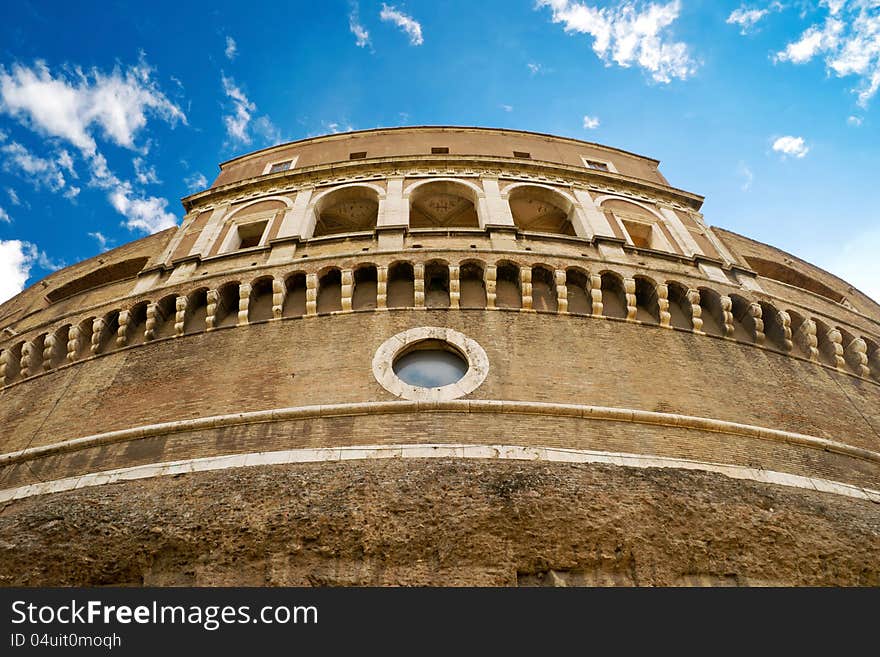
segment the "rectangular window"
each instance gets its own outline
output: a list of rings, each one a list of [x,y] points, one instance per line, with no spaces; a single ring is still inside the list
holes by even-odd
[[[351,152],[348,159],[353,160],[358,159],[362,159],[366,158],[367,153],[364,151],[360,152]]]
[[[255,247],[260,245],[263,235],[268,224],[268,220],[239,225],[237,229],[239,241],[237,249],[242,249]]]
[[[531,159],[531,156],[529,152],[513,151],[513,156],[516,158],[527,159]]]
[[[268,173],[275,173],[288,170],[290,169],[292,164],[292,160],[287,160],[289,161],[280,162],[272,164],[269,169]]]
[[[587,168],[603,171],[611,171],[608,163],[591,160],[584,159],[584,163]]]
[[[431,153],[434,154],[449,154],[449,148],[447,147],[432,147],[431,149]]]

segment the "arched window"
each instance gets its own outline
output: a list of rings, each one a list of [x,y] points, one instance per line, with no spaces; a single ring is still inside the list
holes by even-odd
[[[155,313],[156,321],[153,339],[170,337],[174,335],[174,326],[176,322],[176,295],[168,295],[160,300],[157,305]]]
[[[497,308],[522,308],[522,296],[520,284],[520,274],[519,267],[512,263],[504,262],[498,264],[496,271],[496,299],[495,304]]]
[[[667,284],[669,305],[670,323],[672,327],[688,330],[693,330],[693,314],[692,307],[687,295],[688,289],[682,284],[675,282],[668,282]]]
[[[317,313],[326,313],[338,311],[342,310],[341,301],[341,271],[337,268],[331,268],[320,276],[318,280],[318,286],[316,310]]]
[[[316,205],[316,223],[313,236],[318,237],[346,233],[371,231],[375,229],[378,218],[379,201],[377,192],[372,188],[364,186],[349,186],[330,192],[323,196]]]
[[[534,310],[541,311],[558,312],[558,303],[555,280],[555,273],[546,267],[537,266],[532,268],[532,306]]]
[[[660,314],[656,283],[648,278],[639,276],[635,277],[637,310],[636,319],[642,323],[658,325],[660,321]]]
[[[673,247],[674,241],[660,219],[650,211],[637,204],[619,199],[608,199],[601,203],[601,208],[606,214],[613,226],[615,220],[620,222],[635,247],[671,252],[676,251]]]
[[[592,312],[592,302],[589,290],[589,279],[586,273],[575,269],[568,269],[566,272],[566,283],[568,306],[568,310],[570,314],[590,315]]]
[[[780,317],[779,312],[773,305],[766,302],[759,302],[762,310],[763,331],[766,337],[766,345],[779,351],[786,352],[789,350],[786,342],[785,328]]]
[[[187,298],[187,303],[185,315],[184,332],[188,334],[203,332],[206,327],[207,291],[204,287],[190,293]]]
[[[249,323],[261,322],[271,320],[273,316],[272,310],[273,306],[273,277],[260,277],[252,283],[248,307],[248,319]]]
[[[145,338],[145,333],[148,301],[143,301],[132,307],[129,311],[129,317],[126,332],[126,345],[138,345],[143,343]]]
[[[514,222],[518,228],[524,231],[556,234],[572,236],[576,235],[573,225],[570,218],[573,211],[573,204],[563,195],[540,186],[523,185],[517,187],[510,192],[509,203]]]
[[[709,335],[724,337],[724,331],[723,310],[721,304],[721,299],[720,294],[715,291],[708,288],[699,288],[700,297],[701,315],[703,322],[703,332]]]
[[[354,275],[354,287],[352,299],[352,310],[373,309],[377,308],[377,268],[373,265],[364,265],[355,270]]]
[[[71,325],[64,325],[56,330],[54,334],[54,347],[50,356],[50,367],[54,369],[62,365],[66,362],[67,347]]]
[[[239,300],[239,282],[235,281],[223,285],[218,292],[218,299],[215,310],[215,316],[214,327],[217,328],[236,326],[238,322]]]
[[[388,272],[387,295],[387,305],[389,308],[414,307],[414,273],[412,264],[407,262],[398,262],[391,265]]]
[[[473,190],[466,185],[449,181],[436,181],[418,186],[410,195],[410,228],[448,228],[455,227],[478,228],[479,222],[475,204],[476,199]]]
[[[463,308],[485,308],[487,304],[484,269],[481,263],[474,262],[466,262],[461,265],[459,270],[460,288],[460,306]]]
[[[434,261],[426,264],[425,269],[425,305],[429,308],[448,308],[450,305],[449,282],[449,268],[446,263]]]
[[[750,311],[750,302],[742,297],[737,295],[730,295],[732,306],[731,311],[733,315],[734,333],[733,335],[734,339],[744,342],[755,343],[755,323]]]
[[[619,276],[610,272],[605,272],[601,274],[601,287],[603,307],[603,316],[611,318],[617,318],[624,319],[627,315],[626,293],[623,281]]]
[[[282,317],[300,317],[306,315],[306,287],[307,289],[306,274],[299,272],[288,276],[285,280],[286,293],[282,311]]]

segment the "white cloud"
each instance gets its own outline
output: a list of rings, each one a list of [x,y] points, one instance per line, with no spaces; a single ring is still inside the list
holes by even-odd
[[[860,106],[865,107],[880,88],[880,2],[876,0],[822,0],[819,4],[828,11],[824,22],[811,25],[794,41],[786,45],[785,49],[776,54],[775,60],[797,64],[806,63],[819,56],[823,56],[827,71],[839,77],[855,77],[858,81],[854,89]]]
[[[232,60],[236,57],[238,53],[236,41],[230,36],[225,36],[225,48],[224,53],[227,59]]]
[[[349,22],[350,31],[356,38],[356,45],[359,47],[369,47],[371,44],[369,32],[360,22],[359,13],[359,8],[356,2],[350,3]]]
[[[107,251],[109,247],[108,248],[109,240],[100,232],[89,232],[88,235],[97,241],[99,247],[102,252]]]
[[[0,223],[12,223],[12,219],[4,208],[0,207]]]
[[[89,162],[91,177],[89,185],[107,191],[109,201],[116,211],[125,217],[124,225],[130,230],[154,233],[176,225],[177,219],[173,213],[167,211],[168,200],[153,196],[146,196],[136,191],[130,182],[119,179],[109,168],[105,157],[98,152]]]
[[[207,188],[208,184],[207,178],[199,172],[197,172],[184,179],[184,183],[187,187],[189,191],[194,192],[201,191]]]
[[[784,156],[791,156],[799,159],[806,156],[810,149],[806,146],[805,141],[802,137],[784,136],[776,139],[771,146],[773,150],[780,153]]]
[[[646,5],[632,0],[625,0],[614,8],[603,7],[599,8],[573,0],[537,0],[537,7],[549,7],[552,11],[552,22],[563,24],[565,32],[586,34],[592,37],[594,53],[608,66],[615,64],[624,67],[639,66],[649,73],[654,81],[668,83],[675,79],[686,79],[695,73],[697,65],[685,43],[673,40],[670,33],[672,25],[678,17],[681,7],[681,0],[673,0],[664,4],[651,3]]]
[[[18,142],[13,141],[0,146],[0,153],[3,157],[3,167],[6,171],[17,175],[31,183],[35,189],[39,190],[45,187],[54,192],[59,192],[65,188],[67,181],[62,170],[62,163],[64,158],[53,159],[41,157],[34,154]]]
[[[770,12],[766,9],[748,9],[743,5],[730,14],[725,22],[728,24],[740,25],[741,34],[745,35],[753,27]]]
[[[529,70],[531,75],[536,75],[544,71],[540,64],[532,62],[527,63],[527,67]]]
[[[108,75],[94,68],[89,74],[77,69],[74,74],[62,73],[55,77],[43,62],[38,61],[31,67],[15,64],[10,72],[0,66],[0,110],[10,115],[44,135],[65,139],[82,151],[84,155],[94,155],[97,147],[93,131],[97,126],[110,141],[125,148],[134,149],[136,135],[147,124],[147,114],[154,114],[173,125],[178,121],[187,122],[184,113],[162,93],[151,78],[152,70],[142,59],[138,64],[123,71],[117,67]]]
[[[132,230],[138,230],[152,234],[177,225],[177,219],[175,215],[167,211],[168,200],[156,197],[139,198],[134,195],[130,187],[122,185],[110,192],[109,197],[112,206],[122,215],[126,218],[126,226]]]
[[[600,121],[598,117],[586,115],[583,118],[583,128],[591,130],[599,127]]]
[[[260,136],[265,143],[278,143],[281,139],[280,131],[267,116],[260,116],[254,119],[257,107],[236,84],[233,79],[221,74],[221,78],[225,94],[232,102],[233,113],[222,117],[226,128],[227,134],[232,144],[251,144],[253,140],[251,132],[253,132]]]
[[[387,5],[383,3],[380,15],[380,20],[388,22],[392,22],[407,34],[409,38],[410,45],[418,46],[423,44],[423,40],[421,24],[410,16],[399,11],[396,7]]]
[[[350,123],[346,122],[341,124],[338,122],[329,122],[321,121],[322,124],[326,131],[333,134],[337,134],[346,132],[350,132],[354,130],[354,128]]]
[[[45,269],[53,271],[62,267],[64,263],[57,263],[52,260],[34,244],[19,240],[0,240],[0,303],[9,299],[23,290],[32,268],[35,264]]]
[[[161,183],[153,166],[146,165],[143,159],[139,157],[135,157],[132,162],[135,172],[135,176],[138,183],[143,185],[152,184],[157,184]]]
[[[18,206],[22,205],[22,202],[19,197],[16,191],[12,187],[7,187],[6,190],[9,197],[10,201],[13,205]]]
[[[740,189],[744,192],[750,191],[754,180],[754,174],[745,162],[740,162],[738,166],[737,172],[743,179],[743,183]]]
[[[513,105],[503,104],[501,105],[500,106],[502,110],[508,113],[513,112]]]
[[[848,116],[847,122],[849,125],[857,127],[861,126],[863,122],[862,118],[854,115]]]
[[[17,240],[0,240],[0,302],[5,301],[22,291],[30,273],[31,268],[36,258],[36,248],[31,244]]]

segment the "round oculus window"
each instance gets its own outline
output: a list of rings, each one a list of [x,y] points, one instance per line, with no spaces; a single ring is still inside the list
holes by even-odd
[[[429,339],[414,343],[397,355],[393,363],[393,372],[405,383],[413,386],[425,388],[437,388],[456,383],[464,377],[470,367],[467,360],[447,342]]]
[[[419,327],[404,331],[393,336],[380,345],[373,358],[373,372],[377,382],[394,395],[408,400],[439,401],[456,399],[470,393],[482,384],[489,372],[488,358],[480,345],[460,332],[443,327]]]

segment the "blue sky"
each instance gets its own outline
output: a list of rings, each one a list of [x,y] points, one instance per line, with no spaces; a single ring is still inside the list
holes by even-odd
[[[661,170],[673,185],[707,196],[704,211],[708,222],[775,245],[826,268],[880,300],[880,211],[872,194],[880,181],[880,0],[711,1],[525,0],[367,2],[19,2],[5,6],[0,42],[0,300],[50,272],[180,221],[180,198],[212,182],[222,160],[276,143],[337,131],[401,125],[477,125],[547,132],[606,144],[661,159]]]

